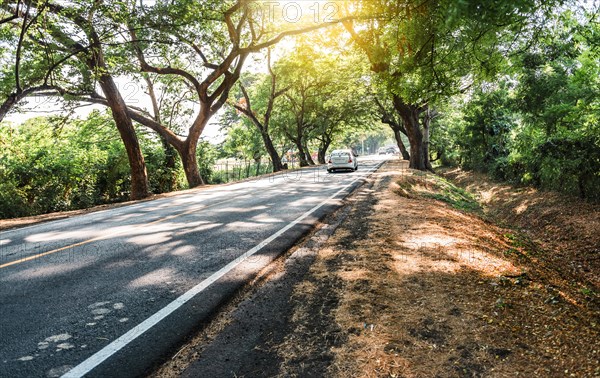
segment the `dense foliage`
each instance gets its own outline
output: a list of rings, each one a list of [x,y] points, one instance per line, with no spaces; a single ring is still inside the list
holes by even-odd
[[[599,28],[594,15],[576,17],[569,11],[557,18],[555,26],[539,39],[537,45],[514,58],[512,72],[499,82],[485,84],[470,93],[462,103],[454,102],[448,105],[443,117],[438,122],[436,141],[437,145],[449,145],[454,148],[446,149],[446,158],[467,168],[489,172],[496,178],[577,195],[583,198],[599,199],[600,177],[600,51],[598,43]]]
[[[0,128],[0,218],[24,216],[50,212],[84,208],[100,204],[126,200],[129,196],[130,184],[129,167],[126,152],[115,127],[109,116],[94,111],[87,119],[67,121],[60,119],[43,117],[31,119],[17,126],[8,126]],[[164,164],[164,150],[159,142],[153,136],[141,136],[141,141],[149,171],[150,187],[154,193],[180,188],[183,184],[181,173],[168,171]]]

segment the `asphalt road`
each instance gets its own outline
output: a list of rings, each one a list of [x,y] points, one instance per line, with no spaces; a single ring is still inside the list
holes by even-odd
[[[179,345],[211,315],[225,299],[310,229],[318,219],[334,209],[384,158],[363,158],[357,172],[328,174],[322,167],[266,177],[253,181],[186,192],[178,195],[0,233],[0,377],[123,377],[140,376]]]

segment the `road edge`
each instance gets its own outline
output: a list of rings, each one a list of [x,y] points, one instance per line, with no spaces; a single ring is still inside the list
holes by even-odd
[[[279,256],[284,254],[314,228],[316,224],[326,216],[343,206],[344,199],[365,183],[371,175],[378,170],[386,161],[376,163],[374,168],[350,183],[245,253],[240,261],[234,261],[227,265],[227,271],[222,272],[223,268],[148,318],[138,325],[74,367],[62,377],[64,378],[83,377],[99,377],[112,376],[127,365],[127,376],[144,376],[156,368],[158,361],[163,361],[189,338],[189,334],[197,332],[200,325],[207,322],[214,314],[248,282],[252,280]],[[250,261],[249,257],[257,257],[257,261]],[[161,312],[171,305],[176,307]],[[181,302],[177,307],[172,303]]]

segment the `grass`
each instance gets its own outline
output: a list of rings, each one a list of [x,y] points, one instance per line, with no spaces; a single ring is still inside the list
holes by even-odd
[[[410,197],[415,196],[425,198],[430,198],[444,202],[456,209],[461,211],[473,213],[482,213],[482,208],[476,197],[445,179],[434,174],[418,171],[408,171],[400,180],[396,182],[399,187],[395,192],[405,197]]]
[[[477,199],[470,193],[439,176],[431,175],[436,182],[441,192],[433,194],[430,197],[441,201],[447,203],[456,209],[468,212],[478,212],[482,210],[482,208]]]

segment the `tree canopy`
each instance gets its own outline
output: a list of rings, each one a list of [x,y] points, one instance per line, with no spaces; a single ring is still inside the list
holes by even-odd
[[[102,120],[116,129],[127,158],[129,189],[107,196],[141,198],[159,190],[177,189],[183,175],[189,188],[210,182],[211,162],[215,155],[201,139],[210,122],[228,123],[229,139],[220,148],[221,156],[268,157],[274,172],[286,168],[280,158],[294,149],[302,165],[323,163],[331,146],[351,145],[385,123],[411,168],[432,170],[434,160],[489,171],[498,177],[574,193],[590,198],[598,181],[598,96],[599,90],[598,9],[593,5],[557,0],[478,1],[470,0],[403,1],[393,2],[383,0],[277,4],[259,1],[178,1],[19,0],[2,2],[0,9],[0,119],[20,112],[30,96],[57,97],[63,110],[93,103],[108,108],[110,117]],[[15,172],[15,149],[3,154],[2,170],[17,191],[32,185]],[[48,134],[54,138],[77,139],[76,128],[106,130],[96,116],[85,121],[68,121],[69,134]],[[53,120],[39,120],[18,126],[18,135],[27,135],[26,129],[52,129]],[[124,82],[142,89],[133,98],[125,94]],[[151,160],[146,148],[160,148],[162,161]],[[2,133],[16,129],[2,120]],[[12,142],[22,146],[33,140],[16,138]],[[33,152],[26,164],[37,164]],[[33,143],[43,150],[52,146]]]

